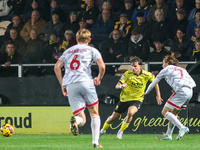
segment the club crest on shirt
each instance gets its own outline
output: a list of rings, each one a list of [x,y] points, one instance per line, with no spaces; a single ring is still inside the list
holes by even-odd
[[[125,76],[125,75],[124,73],[121,77],[122,80]]]

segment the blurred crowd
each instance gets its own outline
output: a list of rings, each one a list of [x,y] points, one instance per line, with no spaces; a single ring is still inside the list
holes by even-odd
[[[98,49],[102,55],[105,62],[129,62],[133,56],[137,56],[141,58],[143,62],[161,62],[165,55],[174,55],[180,61],[198,61],[200,58],[200,0],[0,0],[0,27],[5,22],[10,21],[4,34],[0,36],[0,64],[4,64],[4,67],[0,67],[0,76],[12,76],[14,69],[9,67],[12,64],[30,64],[55,63],[66,49],[76,44],[76,32],[80,29],[86,28],[90,30],[92,34],[92,39],[90,45]],[[149,70],[156,75],[162,69],[160,65],[152,65]],[[117,68],[107,67],[107,72],[114,74]],[[52,67],[49,72],[53,72]],[[25,73],[28,70],[24,69]]]

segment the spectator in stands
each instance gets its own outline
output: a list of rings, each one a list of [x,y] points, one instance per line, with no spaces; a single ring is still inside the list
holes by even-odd
[[[85,20],[83,19],[82,18],[79,22],[79,29],[87,29],[87,24]]]
[[[77,44],[76,40],[75,35],[72,30],[66,30],[64,34],[64,37],[58,41],[58,43],[55,48],[53,53],[53,57],[55,61],[56,60],[57,61],[64,51],[72,46],[76,45]]]
[[[6,31],[4,35],[3,40],[4,41],[8,39],[10,34],[10,30],[11,28],[15,28],[17,31],[19,36],[21,29],[22,31],[22,29],[24,25],[24,23],[21,19],[19,15],[13,15],[12,21],[7,27]]]
[[[9,34],[9,38],[5,41],[0,50],[2,54],[3,53],[4,53],[6,49],[6,45],[11,42],[13,43],[15,48],[16,52],[22,56],[23,56],[26,50],[26,46],[25,42],[22,38],[18,33],[16,29],[14,28],[10,28]]]
[[[43,10],[45,13],[48,8],[48,4],[49,5],[47,1],[45,0],[26,0],[26,3],[24,9],[24,13],[27,13],[32,7],[32,5],[33,1],[37,1],[39,9],[39,10]]]
[[[188,21],[193,20],[195,17],[195,13],[197,9],[200,9],[200,0],[195,0],[195,8],[191,10],[188,16]]]
[[[120,30],[116,29],[114,29],[111,34],[111,37],[104,41],[100,43],[99,48],[100,51],[105,62],[124,62],[124,57],[127,56],[127,52],[128,42],[126,42],[125,38],[122,37],[122,32]],[[119,67],[118,65],[113,67],[114,66],[109,65],[107,66],[106,67],[106,73],[109,74],[113,75],[115,74],[115,70]]]
[[[194,19],[190,21],[189,22],[189,23],[186,30],[186,35],[189,37],[191,37],[195,35],[194,28],[195,30],[195,27],[200,25],[200,9],[197,9],[195,13],[195,19]]]
[[[195,47],[192,52],[192,55],[190,59],[192,61],[199,61],[200,59],[200,41],[198,38],[195,43]],[[199,76],[200,72],[200,65],[198,65],[198,66],[193,69],[195,70],[192,70],[191,74],[198,74]],[[193,65],[189,65],[188,64],[187,69],[191,69],[189,68],[193,66]]]
[[[164,45],[161,40],[157,39],[159,40],[155,40],[154,43],[155,46],[153,47],[155,47],[153,52],[150,53],[148,59],[149,62],[162,62],[164,57],[167,55],[170,55],[171,54],[168,50],[164,48]],[[158,65],[150,65],[150,72],[156,76],[159,72],[161,69],[162,71],[162,65],[160,64],[156,64]]]
[[[129,21],[130,20],[131,21],[134,10],[133,5],[133,0],[124,0],[124,6],[125,6],[123,10],[119,11],[118,15],[117,16],[117,20],[121,14],[126,14]]]
[[[27,0],[8,0],[7,3],[8,7],[12,8],[11,9],[9,12],[9,14],[1,19],[1,21],[9,20],[10,21],[12,20],[14,13],[15,15],[19,15],[19,16],[24,13],[23,11],[26,1]]]
[[[41,18],[45,20],[45,16],[44,15],[43,10],[41,10],[38,4],[38,0],[32,0],[31,8],[25,13],[22,15],[22,19],[26,22],[27,22],[31,19],[31,15],[33,11],[33,10],[37,10],[39,13]]]
[[[81,11],[79,15],[78,16],[78,20],[81,20],[83,18],[86,20],[87,26],[90,30],[91,28],[97,19],[99,15],[99,11],[98,9],[94,4],[94,0],[87,0],[86,3],[85,7],[81,9]]]
[[[113,20],[116,15],[116,11],[115,13],[111,8],[111,3],[108,1],[104,1],[102,7],[102,8],[100,12],[100,14],[101,14],[103,10],[109,10],[111,14],[111,18],[112,16]],[[118,22],[118,17],[117,20]]]
[[[187,6],[187,5],[184,4],[184,0],[175,0],[174,4],[173,2],[169,9],[167,16],[167,19],[175,19],[176,17],[176,11],[181,8],[182,9],[186,10],[185,11],[186,19],[189,13],[189,10]]]
[[[57,32],[54,30],[52,30],[49,35],[50,35],[47,42],[46,40],[42,45],[42,63],[55,63],[56,61],[56,59],[54,59],[53,54],[60,39],[57,35]]]
[[[110,11],[111,7],[112,9],[115,4],[115,0],[95,0],[95,4],[98,8],[100,13],[101,12],[102,12],[103,9],[109,9]]]
[[[200,26],[196,26],[195,29],[195,36],[192,36],[191,39],[193,42],[196,42],[197,39],[200,39]]]
[[[79,20],[77,18],[77,13],[76,12],[72,12],[69,14],[70,22],[66,22],[64,25],[65,29],[64,31],[68,30],[72,30],[75,34],[79,29]],[[84,19],[83,17],[81,20]]]
[[[139,28],[140,29],[140,33],[142,34],[144,38],[149,39],[150,37],[150,29],[149,28],[150,24],[146,19],[143,12],[138,12],[137,15],[137,21],[133,23],[132,29],[133,28]]]
[[[173,55],[180,61],[188,61],[190,57],[189,50],[190,46],[190,42],[188,37],[185,34],[184,30],[180,28],[178,28],[176,34],[176,35],[173,40],[171,48],[172,55]]]
[[[200,40],[198,39],[195,43],[195,50],[194,48],[193,53],[191,59],[193,61],[199,61],[200,59]],[[199,72],[200,72],[200,71],[199,70]]]
[[[185,14],[185,10],[181,8],[177,10],[176,14],[177,18],[173,19],[170,20],[170,27],[169,25],[171,33],[171,38],[174,38],[176,34],[178,28],[182,28],[184,31],[185,34],[188,25],[188,21]]]
[[[111,18],[110,15],[110,11],[108,10],[103,10],[102,13],[102,17],[97,20],[91,29],[92,36],[92,40],[91,42],[97,49],[99,44],[99,43],[107,39],[112,30],[114,26],[114,22]]]
[[[143,35],[141,35],[139,30],[138,28],[134,28],[132,31],[132,36],[130,37],[128,51],[128,56],[130,57],[129,61],[130,60],[135,56],[139,57],[144,62],[148,60],[149,53],[150,51],[149,44],[147,40],[148,39],[143,38]]]
[[[156,4],[155,4],[151,7],[148,15],[147,20],[151,22],[154,21],[156,21],[155,12],[157,9],[162,9],[163,11],[163,19],[165,20],[169,9],[168,5],[162,0],[155,0],[156,2]]]
[[[0,64],[4,64],[6,68],[7,67],[11,65],[9,64],[16,64],[21,63],[21,55],[20,55],[15,51],[15,47],[13,42],[11,41],[9,41],[6,46],[6,50],[5,51],[1,56],[0,62],[1,62]]]
[[[118,22],[115,22],[115,24],[114,29],[118,29],[118,30],[122,31],[123,35],[121,36],[126,37],[128,37],[128,40],[130,38],[132,26],[131,21],[129,21],[126,14],[122,14],[121,13],[120,18]]]
[[[37,34],[41,34],[41,32],[46,23],[43,19],[41,19],[38,11],[36,10],[35,9],[32,13],[31,18],[32,19],[28,21],[24,26],[20,33],[20,34],[25,41],[26,43],[30,38],[30,33],[31,29],[35,29],[37,32]]]
[[[50,6],[47,11],[46,14],[49,16],[46,17],[49,22],[51,19],[51,13],[55,10],[57,10],[58,15],[59,13],[60,21],[64,23],[66,23],[64,22],[69,21],[69,19],[68,15],[65,15],[65,13],[60,7],[59,2],[58,4],[57,0],[50,0]],[[68,1],[70,0],[66,0]]]
[[[26,43],[27,47],[26,45],[26,51],[23,58],[23,63],[40,63],[41,61],[42,54],[41,45],[43,41],[39,38],[38,37],[37,30],[35,29],[31,29],[30,34],[29,33],[30,37],[29,39]]]
[[[0,77],[10,77],[17,76],[18,70],[17,72],[17,68],[9,67],[11,64],[18,64],[22,62],[22,58],[21,55],[19,55],[16,51],[14,44],[11,40],[10,42],[7,43],[6,47],[6,51],[1,55],[0,56],[0,64],[4,64],[5,65],[4,67],[0,67]]]
[[[196,26],[195,29],[195,36],[192,36],[190,40],[190,47],[188,51],[189,56],[192,56],[192,53],[195,48],[195,44],[197,40],[200,40],[200,26]]]
[[[111,34],[111,38],[109,38],[106,40],[100,43],[99,49],[105,62],[124,62],[124,57],[127,56],[127,50],[128,44],[124,38],[122,36],[122,31],[121,33],[119,29],[114,29]]]
[[[144,17],[147,18],[150,8],[150,6],[148,6],[147,1],[148,0],[140,0],[140,5],[136,8],[135,9],[131,20],[132,22],[136,22],[137,20],[137,13],[140,12],[144,13]]]
[[[42,30],[42,33],[45,34],[44,41],[48,41],[50,36],[50,33],[54,30],[55,30],[58,37],[62,37],[63,35],[64,28],[64,24],[60,21],[58,11],[56,10],[55,9],[52,13],[52,20],[46,23]]]
[[[101,6],[101,9],[98,10],[101,12],[105,9],[111,10],[111,3],[108,1],[101,1],[103,2]],[[97,7],[100,8],[100,6]],[[99,2],[100,2],[100,1],[99,0]]]
[[[169,31],[169,28],[167,20],[164,20],[164,13],[162,9],[158,9],[155,11],[155,15],[156,21],[151,23],[151,38],[150,43],[152,46],[152,42],[158,39],[159,39],[166,45],[170,46],[171,44],[171,35]]]

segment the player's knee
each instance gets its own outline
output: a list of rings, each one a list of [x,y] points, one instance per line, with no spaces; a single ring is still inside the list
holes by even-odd
[[[164,117],[166,113],[166,111],[162,110],[161,113]]]
[[[132,118],[132,116],[136,113],[134,112],[129,112],[127,113],[127,117],[128,119]]]
[[[139,109],[135,109],[133,110],[129,110],[127,114],[127,117],[132,117],[138,110]]]

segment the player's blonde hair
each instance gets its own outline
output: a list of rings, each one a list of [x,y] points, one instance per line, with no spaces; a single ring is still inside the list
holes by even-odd
[[[76,37],[78,40],[78,42],[88,43],[91,37],[91,32],[87,29],[81,29],[76,33]]]
[[[163,60],[170,65],[175,65],[176,66],[178,64],[179,60],[177,60],[174,56],[168,55],[166,55]]]

